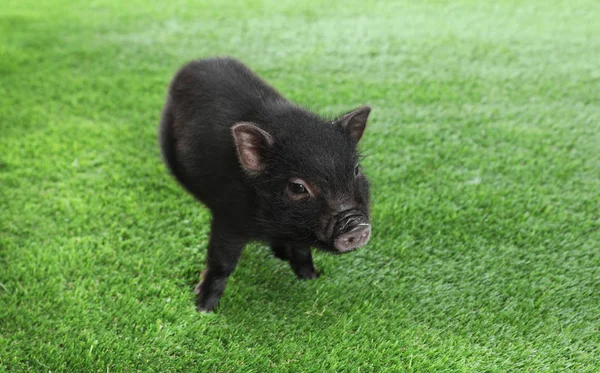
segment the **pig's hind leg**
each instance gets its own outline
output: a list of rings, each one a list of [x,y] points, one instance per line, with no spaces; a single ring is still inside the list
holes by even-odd
[[[240,256],[243,249],[248,240],[240,235],[233,232],[229,228],[228,224],[217,219],[213,219],[210,238],[207,255],[207,268],[203,274],[202,279],[195,289],[197,295],[196,304],[198,311],[205,312],[212,312],[216,307],[220,299],[224,292],[228,279],[235,269]]]
[[[319,274],[314,267],[311,250],[309,246],[290,243],[281,244],[283,243],[272,243],[271,248],[275,256],[279,259],[289,261],[290,265],[298,278],[305,280],[317,278]]]
[[[271,249],[275,257],[281,260],[285,261],[289,261],[290,259],[291,253],[286,245],[281,243],[272,243],[271,245]]]

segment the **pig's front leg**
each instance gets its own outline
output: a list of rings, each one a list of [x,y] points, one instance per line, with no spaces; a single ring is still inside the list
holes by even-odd
[[[203,312],[212,312],[216,307],[220,298],[223,294],[229,277],[235,269],[243,248],[247,242],[247,239],[233,233],[228,227],[226,223],[221,223],[215,219],[212,224],[211,233],[207,254],[207,269],[204,271],[202,279],[195,289],[197,295],[196,304],[197,310]]]
[[[281,243],[275,243],[271,247],[276,257],[280,259],[289,261],[291,266],[298,278],[305,280],[317,278],[319,276],[313,264],[312,254],[310,246],[291,243],[279,244]]]

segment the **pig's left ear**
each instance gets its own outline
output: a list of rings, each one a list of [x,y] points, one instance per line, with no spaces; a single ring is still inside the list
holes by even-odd
[[[349,113],[342,116],[333,122],[343,128],[356,143],[360,140],[362,136],[366,126],[367,120],[371,110],[370,106],[362,106]]]
[[[272,145],[274,141],[273,137],[253,123],[244,122],[233,125],[232,132],[239,160],[244,169],[251,175],[257,174],[265,168],[264,159],[264,152],[267,147]]]

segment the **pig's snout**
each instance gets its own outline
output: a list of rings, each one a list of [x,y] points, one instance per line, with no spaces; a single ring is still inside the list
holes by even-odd
[[[352,250],[365,245],[368,241],[370,237],[371,229],[371,224],[362,223],[354,227],[353,228],[337,237],[334,242],[334,246],[338,251],[343,252],[351,251]]]
[[[334,230],[333,246],[338,252],[342,253],[350,251],[365,245],[369,240],[371,232],[371,226],[368,222],[368,218],[362,213],[356,210],[350,210],[338,215]]]

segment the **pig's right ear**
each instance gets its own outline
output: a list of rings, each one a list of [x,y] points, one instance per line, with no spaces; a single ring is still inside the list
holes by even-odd
[[[264,158],[264,152],[265,148],[272,145],[274,140],[271,135],[254,124],[246,122],[242,122],[232,126],[232,132],[239,160],[244,169],[251,175],[254,175],[265,169]]]

